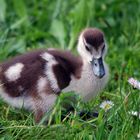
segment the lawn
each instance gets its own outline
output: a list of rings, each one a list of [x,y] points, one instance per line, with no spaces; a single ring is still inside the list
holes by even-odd
[[[132,111],[139,111],[140,107],[140,93],[138,89],[133,89],[131,85],[128,82],[128,78],[133,77],[140,81],[140,0],[70,0],[39,0],[0,0],[0,60],[1,62],[13,57],[16,55],[21,54],[33,49],[54,47],[64,49],[69,49],[76,54],[76,45],[79,33],[86,27],[97,27],[104,31],[108,48],[108,53],[106,57],[106,61],[110,68],[110,79],[108,84],[104,91],[98,95],[98,96],[87,103],[83,103],[79,96],[77,99],[77,104],[75,104],[75,111],[73,112],[66,113],[62,106],[63,102],[70,94],[61,94],[57,101],[52,113],[50,115],[47,125],[43,125],[43,122],[48,115],[47,113],[40,124],[36,125],[33,118],[33,114],[22,109],[16,109],[12,107],[0,100],[0,140],[10,140],[14,139],[29,140],[50,140],[54,139],[67,140],[132,140],[138,140],[138,133],[140,133],[140,120],[137,116],[133,116],[129,113]],[[92,116],[86,119],[79,116],[79,112],[84,109],[91,112],[95,111],[99,112],[99,117],[94,117]],[[105,100],[110,100],[115,104],[110,110],[106,112],[99,108],[99,105]]]

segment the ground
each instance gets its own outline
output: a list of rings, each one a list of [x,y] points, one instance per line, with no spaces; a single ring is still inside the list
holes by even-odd
[[[75,106],[75,112],[73,113],[65,114],[61,106],[63,99],[71,94],[62,94],[58,100],[46,126],[42,124],[48,115],[47,114],[39,125],[35,124],[32,113],[26,111],[22,109],[15,109],[9,106],[1,100],[0,103],[0,140],[19,139],[30,139],[28,140],[42,139],[53,140],[51,139],[77,140],[81,139],[88,140],[131,140],[138,139],[138,134],[140,131],[140,121],[137,116],[133,117],[130,113],[132,111],[139,111],[140,105],[140,93],[138,89],[133,89],[131,85],[128,84],[127,80],[131,77],[133,77],[140,81],[140,0],[96,0],[73,0],[69,1],[55,0],[43,0],[39,1],[35,0],[14,0],[10,1],[6,0],[0,0],[0,62],[4,61],[18,54],[21,54],[30,50],[40,48],[47,48],[52,47],[66,49],[70,49],[76,54],[76,44],[79,33],[86,27],[97,27],[104,31],[108,48],[108,53],[106,57],[106,61],[109,65],[110,69],[110,78],[107,88],[95,98],[86,104],[82,103],[80,97],[78,97],[78,102]],[[99,116],[86,119],[79,118],[79,112],[84,109],[90,111],[95,111],[99,112]],[[110,110],[106,112],[99,108],[100,103],[105,100],[110,100],[115,104]],[[61,117],[63,114],[63,120]]]

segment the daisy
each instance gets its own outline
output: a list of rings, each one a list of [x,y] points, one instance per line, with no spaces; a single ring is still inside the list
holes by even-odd
[[[106,111],[107,111],[113,107],[114,105],[114,103],[112,101],[106,100],[107,101],[103,101],[100,105],[100,109],[101,108]]]
[[[132,115],[133,116],[137,116],[140,120],[140,112],[136,111],[132,111],[128,113]]]
[[[140,82],[135,79],[131,77],[132,78],[128,79],[129,84],[130,84],[135,88],[136,88],[140,90]]]

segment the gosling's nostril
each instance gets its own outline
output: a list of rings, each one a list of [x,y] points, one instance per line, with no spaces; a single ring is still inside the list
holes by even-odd
[[[97,63],[93,64],[96,66],[97,66]]]

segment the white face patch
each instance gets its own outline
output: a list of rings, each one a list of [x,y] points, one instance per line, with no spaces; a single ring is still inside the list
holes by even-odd
[[[45,69],[45,73],[50,83],[51,87],[55,92],[59,92],[60,90],[58,85],[57,80],[55,76],[53,70],[53,66],[59,63],[55,60],[54,56],[46,52],[47,53],[42,54],[41,56],[43,59],[47,61],[46,64]]]
[[[102,48],[101,45],[99,48],[100,48],[101,48],[101,49],[97,49],[99,50],[97,52],[94,48],[93,46],[93,49],[92,54],[88,51],[86,50],[85,45],[89,46],[90,48],[91,46],[91,45],[86,43],[85,39],[83,38],[83,34],[81,34],[79,38],[78,45],[78,51],[81,56],[82,56],[83,60],[83,61],[87,63],[87,62],[90,63],[92,61],[93,57],[97,59],[101,57],[103,55],[103,56],[105,55],[103,54],[102,53]]]
[[[78,51],[81,56],[82,57],[84,62],[89,62],[89,64],[92,60],[92,56],[85,48],[85,46],[83,40],[84,42],[83,37],[83,35],[81,34],[79,38],[78,45]]]
[[[19,78],[20,78],[22,70],[24,66],[22,63],[16,63],[16,64],[11,66],[7,69],[5,73],[5,77],[10,81],[15,81]]]

